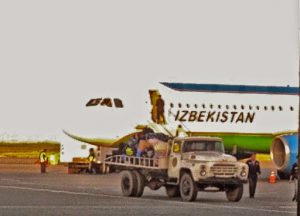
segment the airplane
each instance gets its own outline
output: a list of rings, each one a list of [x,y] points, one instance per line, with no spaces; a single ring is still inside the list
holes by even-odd
[[[112,97],[108,95],[101,95],[97,98],[90,98],[85,105],[85,112],[94,115],[101,116],[99,124],[104,124],[111,128],[105,132],[115,133],[112,128],[117,127],[122,128],[121,133],[115,135],[109,139],[105,138],[89,138],[85,136],[72,134],[68,129],[63,132],[70,137],[78,141],[97,146],[115,147],[127,140],[140,129],[144,127],[151,127],[156,132],[164,133],[171,136],[175,136],[179,126],[190,136],[214,136],[222,138],[224,142],[225,150],[232,153],[239,159],[248,157],[251,152],[262,153],[270,153],[271,157],[280,177],[287,176],[296,160],[298,152],[298,121],[299,87],[278,86],[237,85],[161,82],[144,91],[139,89],[136,94],[127,94],[122,91],[121,97]],[[163,100],[163,108],[158,107],[158,100]],[[107,137],[103,129],[102,137]]]

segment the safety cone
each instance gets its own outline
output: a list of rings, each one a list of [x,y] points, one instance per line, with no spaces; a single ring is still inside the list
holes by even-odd
[[[274,171],[272,171],[269,178],[269,183],[276,183],[276,176]]]

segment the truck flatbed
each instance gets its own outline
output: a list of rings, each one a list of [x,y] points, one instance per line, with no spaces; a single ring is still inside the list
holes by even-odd
[[[110,165],[122,167],[126,167],[128,169],[132,168],[133,169],[139,168],[157,170],[166,170],[167,166],[168,158],[166,157],[155,158],[137,157],[122,155],[115,155],[108,157],[104,160],[106,165]]]

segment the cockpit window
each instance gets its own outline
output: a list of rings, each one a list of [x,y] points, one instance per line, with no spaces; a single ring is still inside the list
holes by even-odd
[[[124,106],[122,100],[117,98],[114,98],[114,103],[116,108],[123,108]]]
[[[104,98],[100,104],[101,106],[105,106],[112,107],[112,102],[110,98]]]
[[[122,108],[124,107],[123,102],[121,99],[117,98],[113,98],[113,99],[108,97],[106,98],[102,98],[90,99],[86,105],[87,107],[101,105],[99,106],[109,107]]]
[[[183,146],[183,152],[191,152],[208,151],[213,151],[224,152],[224,146],[222,142],[218,141],[186,141]]]

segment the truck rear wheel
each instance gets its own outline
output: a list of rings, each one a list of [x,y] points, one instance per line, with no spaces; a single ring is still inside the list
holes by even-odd
[[[132,195],[136,197],[141,197],[143,194],[145,185],[145,181],[144,176],[139,173],[138,171],[134,170],[133,173],[136,177],[137,183],[136,185],[137,189],[136,194]]]
[[[235,186],[234,187],[227,190],[226,193],[226,194],[228,201],[235,202],[237,202],[241,200],[243,193],[243,184],[239,184]]]
[[[186,173],[184,173],[181,178],[180,181],[180,195],[183,201],[194,201],[197,197],[198,189],[190,174]]]
[[[165,186],[167,195],[169,198],[178,197],[180,196],[180,193],[179,186],[171,185],[167,185]]]
[[[134,196],[137,192],[137,178],[135,174],[131,171],[123,171],[122,173],[121,182],[121,186],[122,192],[124,196]]]

